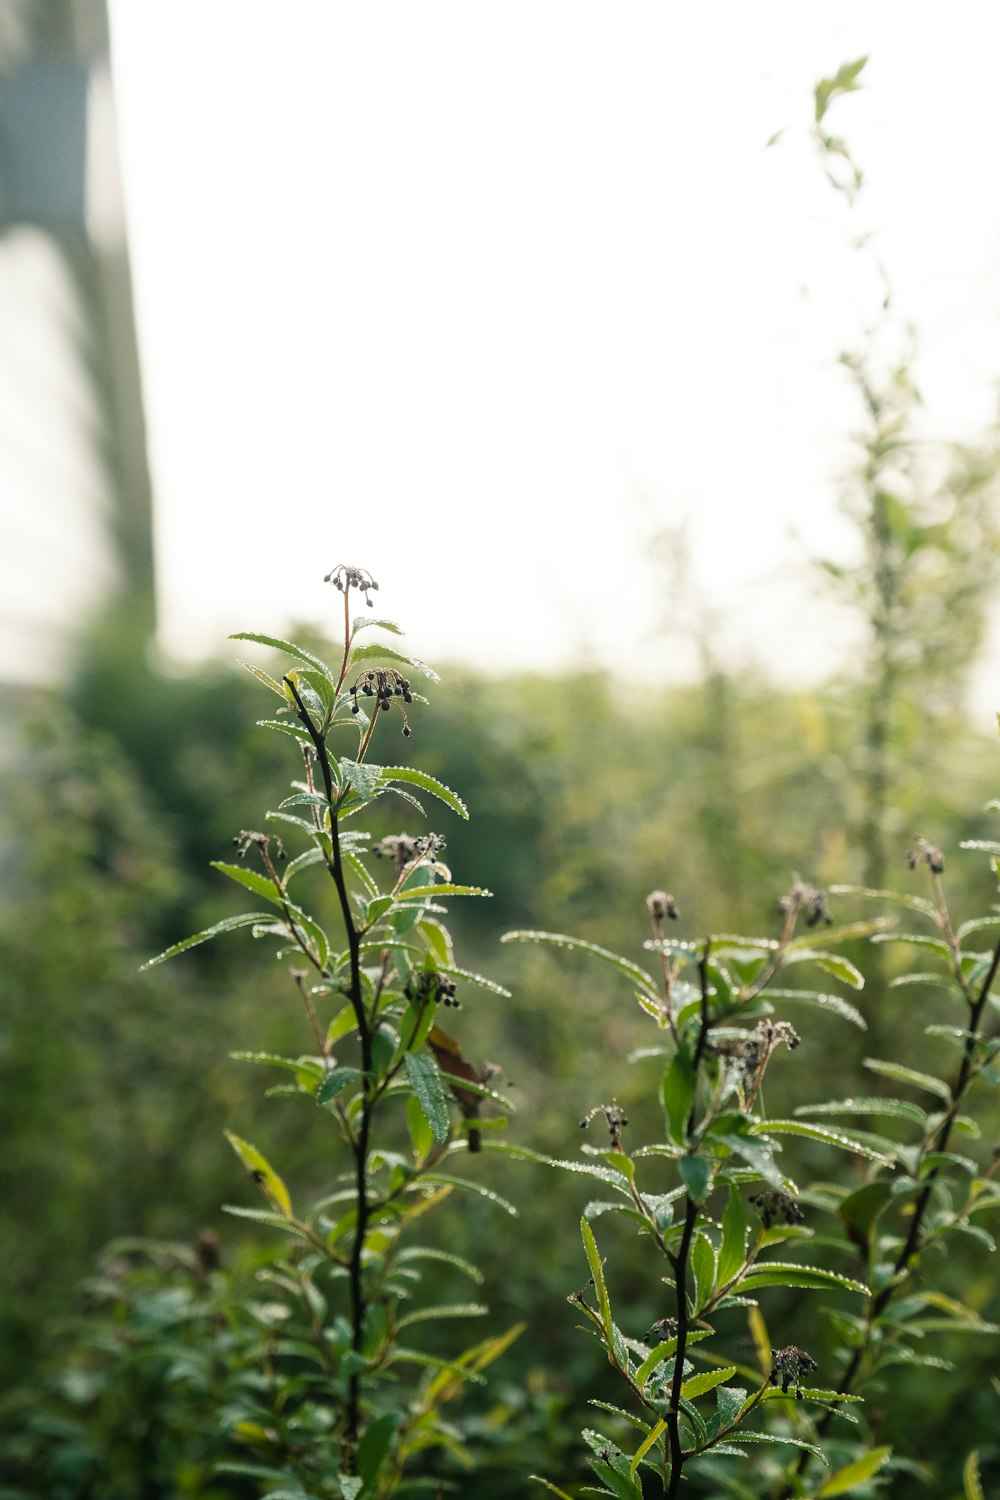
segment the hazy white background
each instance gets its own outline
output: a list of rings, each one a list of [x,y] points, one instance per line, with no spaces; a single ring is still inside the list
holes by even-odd
[[[848,637],[804,565],[807,554],[848,545],[835,505],[855,408],[835,358],[872,311],[872,289],[847,245],[851,231],[808,142],[815,80],[867,52],[866,87],[830,112],[870,179],[863,214],[922,342],[918,367],[934,432],[969,437],[992,419],[1000,364],[1000,116],[995,105],[1000,9],[987,0],[924,7],[892,0],[819,8],[796,1],[596,4],[581,0],[343,4],[335,0],[112,0],[113,61],[153,463],[164,645],[178,657],[214,651],[231,628],[279,629],[290,617],[322,619],[336,599],[319,579],[340,560],[370,567],[380,582],[379,611],[401,620],[420,655],[542,669],[582,658],[669,671],[685,654],[657,633],[673,604],[648,553],[651,534],[689,518],[696,570],[708,599],[725,608],[728,649],[819,675],[835,664]],[[996,652],[978,694],[993,706],[991,684]]]

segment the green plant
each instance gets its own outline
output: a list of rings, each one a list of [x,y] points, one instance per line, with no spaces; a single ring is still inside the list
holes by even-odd
[[[291,1251],[264,1271],[278,1302],[270,1359],[283,1373],[240,1418],[236,1430],[254,1449],[254,1463],[226,1467],[281,1486],[274,1494],[371,1500],[417,1487],[427,1451],[443,1446],[462,1455],[461,1436],[444,1409],[518,1334],[516,1328],[453,1354],[411,1343],[415,1330],[486,1311],[467,1301],[420,1307],[413,1300],[426,1268],[444,1265],[451,1276],[479,1281],[477,1269],[442,1245],[411,1243],[416,1222],[457,1189],[497,1197],[479,1183],[449,1170],[456,1155],[479,1149],[481,1133],[501,1126],[506,1103],[490,1085],[495,1069],[470,1063],[438,1018],[442,1008],[457,1007],[459,986],[504,990],[456,963],[441,901],[489,894],[480,888],[455,883],[442,859],[446,840],[436,833],[386,835],[376,842],[356,822],[382,797],[391,796],[423,814],[417,792],[434,797],[454,814],[468,816],[458,796],[436,778],[411,766],[375,764],[371,752],[398,712],[403,737],[411,732],[406,708],[419,699],[401,668],[433,677],[428,668],[384,642],[358,639],[372,626],[397,635],[393,622],[350,616],[350,595],[360,592],[370,608],[377,583],[361,568],[338,566],[327,577],[343,597],[343,636],[336,668],[296,644],[253,633],[234,637],[278,650],[295,663],[279,680],[250,662],[250,673],[281,702],[275,716],[260,723],[290,741],[302,772],[264,830],[243,829],[234,840],[241,860],[253,855],[260,868],[217,860],[215,868],[258,899],[257,909],[226,917],[153,959],[150,967],[212,938],[244,927],[275,945],[308,1027],[311,1052],[296,1057],[243,1051],[235,1056],[290,1073],[290,1081],[269,1091],[306,1102],[339,1138],[342,1167],[313,1206],[300,1209],[283,1179],[256,1145],[229,1131],[230,1142],[267,1205],[229,1210],[289,1236]],[[304,847],[290,861],[274,825]],[[333,917],[314,914],[325,895]],[[424,1373],[410,1386],[403,1377],[413,1368]],[[310,870],[324,879],[310,888]]]
[[[979,1138],[979,1125],[964,1112],[974,1085],[1000,1082],[994,982],[1000,961],[1000,940],[986,953],[974,946],[982,930],[1000,926],[996,913],[954,926],[943,894],[941,852],[920,840],[910,855],[910,866],[927,868],[932,896],[853,891],[918,913],[931,932],[897,935],[886,917],[830,928],[822,945],[815,930],[832,922],[825,893],[797,879],[780,903],[781,927],[777,937],[714,935],[695,942],[666,936],[666,921],[678,915],[672,896],[655,890],[648,899],[656,973],[603,947],[557,934],[515,931],[504,940],[546,942],[594,957],[626,979],[659,1032],[660,1042],[638,1054],[643,1068],[655,1061],[663,1134],[639,1148],[627,1144],[628,1122],[615,1100],[593,1106],[581,1124],[603,1118],[610,1144],[553,1164],[593,1178],[606,1194],[585,1206],[581,1227],[591,1281],[570,1297],[622,1383],[626,1405],[595,1401],[611,1422],[584,1433],[599,1486],[580,1491],[634,1500],[656,1492],[674,1499],[683,1489],[738,1496],[863,1494],[875,1475],[906,1472],[920,1452],[893,1455],[877,1415],[865,1422],[862,1393],[882,1392],[897,1369],[946,1368],[946,1336],[1000,1332],[946,1283],[954,1268],[935,1252],[973,1245],[995,1250],[977,1216],[1000,1207],[996,1152],[983,1164],[954,1150],[953,1137]],[[863,975],[831,945],[862,936],[911,945],[937,958],[941,972],[900,974],[897,984],[943,991],[946,1008],[925,1028],[934,1046],[957,1050],[954,1067],[924,1073],[890,1059],[867,1059],[870,1073],[924,1099],[878,1095],[809,1101],[776,1119],[764,1107],[764,1082],[780,1050],[798,1050],[800,1036],[775,1010],[798,1009],[864,1027],[862,1015],[842,996],[800,986],[801,965],[860,990]],[[616,1267],[630,1258],[617,1241],[603,1255],[592,1225],[610,1212],[625,1219],[646,1243],[644,1286],[666,1288],[653,1296],[655,1316],[643,1334],[617,1294]],[[777,1154],[788,1145],[807,1149],[795,1170],[811,1175],[835,1152],[849,1170],[800,1190]],[[800,1289],[836,1294],[818,1356],[819,1328],[793,1300]],[[814,1478],[814,1462],[833,1459],[834,1473]],[[740,1345],[748,1322],[753,1359]],[[760,1299],[777,1299],[766,1322]],[[806,1223],[807,1211],[822,1221],[819,1233]],[[800,1451],[790,1468],[784,1458],[789,1446]],[[1000,844],[983,845],[997,860]],[[819,1365],[827,1378],[811,1383]]]

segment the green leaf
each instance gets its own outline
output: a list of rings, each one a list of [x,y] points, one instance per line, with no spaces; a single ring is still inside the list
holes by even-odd
[[[300,647],[283,639],[256,633],[239,632],[230,635],[228,639],[248,641],[273,648],[304,662],[322,673],[330,682],[335,684],[335,678],[329,667],[322,660]]]
[[[787,1444],[809,1452],[821,1460],[824,1466],[828,1467],[828,1461],[822,1450],[817,1445],[787,1436],[749,1431],[742,1428],[727,1436],[726,1442],[732,1444],[757,1443],[778,1445]]]
[[[446,1304],[419,1308],[399,1318],[395,1327],[399,1329],[424,1321],[437,1321],[441,1319],[481,1317],[486,1315],[488,1308],[481,1304],[468,1303],[466,1304]]]
[[[194,935],[172,946],[157,956],[143,964],[140,971],[145,971],[188,949],[200,944],[220,934],[255,924],[270,922],[272,918],[270,913],[246,913],[238,916],[227,917]]]
[[[299,720],[281,720],[264,719],[256,721],[256,726],[274,730],[296,739],[301,743],[312,743],[312,738],[308,731]]]
[[[358,1445],[357,1460],[358,1472],[366,1488],[373,1487],[393,1447],[397,1430],[402,1420],[402,1413],[387,1412],[373,1421],[364,1432]]]
[[[752,1296],[757,1287],[774,1285],[810,1289],[823,1289],[838,1288],[855,1292],[866,1297],[870,1295],[869,1289],[861,1283],[843,1275],[822,1268],[802,1266],[794,1263],[766,1262],[757,1262],[747,1270],[742,1284]]]
[[[911,1102],[888,1098],[866,1097],[798,1107],[795,1112],[797,1117],[804,1116],[870,1115],[903,1118],[921,1127],[926,1126],[927,1112]]]
[[[861,1235],[867,1244],[872,1226],[892,1196],[892,1186],[890,1182],[882,1180],[865,1184],[850,1194],[839,1203],[837,1210],[838,1214],[845,1227]]]
[[[438,1069],[432,1057],[425,1053],[406,1052],[405,1065],[409,1081],[435,1139],[440,1143],[448,1138],[450,1124],[446,1097]]]
[[[597,1296],[606,1338],[610,1348],[613,1337],[613,1324],[609,1298],[603,1271],[603,1266],[593,1233],[586,1219],[581,1217],[581,1232],[591,1274]]]
[[[401,904],[412,898],[423,899],[450,896],[462,896],[490,898],[493,894],[490,890],[474,886],[459,885],[443,882],[442,883],[417,886],[407,886],[400,893],[399,900]]]
[[[439,972],[444,973],[453,978],[459,979],[485,989],[503,998],[511,998],[511,992],[503,986],[489,978],[473,971],[457,967],[453,964],[445,961],[440,961],[436,965]]]
[[[680,1050],[675,1055],[663,1078],[662,1097],[670,1139],[680,1145],[686,1144],[688,1121],[695,1096],[696,1078],[692,1060],[685,1050]]]
[[[729,1427],[736,1422],[748,1399],[748,1393],[746,1389],[735,1387],[719,1387],[716,1392],[716,1401],[721,1427]]]
[[[540,1476],[532,1474],[528,1477],[533,1481],[540,1484],[551,1493],[557,1496],[562,1500],[571,1500],[571,1497],[564,1491],[560,1489],[548,1480]]]
[[[694,1305],[696,1310],[700,1310],[710,1299],[716,1285],[716,1253],[713,1245],[706,1235],[699,1233],[694,1237],[691,1249],[691,1266],[694,1285]]]
[[[856,1137],[821,1126],[805,1123],[799,1120],[769,1120],[754,1127],[755,1133],[766,1134],[790,1134],[806,1137],[827,1143],[854,1154],[860,1155],[884,1165],[891,1164],[892,1158],[884,1153],[874,1150]]]
[[[937,920],[937,911],[932,901],[919,896],[882,889],[876,889],[842,884],[830,886],[830,893],[836,895],[852,895],[867,899],[880,900],[907,907],[923,914],[932,920]]]
[[[817,1491],[817,1499],[845,1494],[857,1485],[870,1478],[879,1470],[893,1452],[891,1446],[884,1446],[872,1450],[832,1475]]]
[[[676,1352],[678,1341],[674,1336],[657,1344],[646,1357],[633,1375],[635,1386],[641,1389],[655,1370]],[[713,1331],[709,1328],[690,1330],[687,1339],[688,1347],[711,1336]]]
[[[279,890],[274,881],[269,877],[241,866],[221,861],[211,861],[210,865],[233,881],[269,901],[280,908],[284,904]]]
[[[737,1366],[728,1366],[723,1368],[708,1371],[685,1380],[681,1387],[681,1396],[685,1399],[692,1400],[722,1384],[737,1373]]]
[[[863,1066],[875,1073],[932,1093],[950,1105],[952,1101],[952,1095],[949,1086],[934,1076],[908,1068],[896,1063],[867,1057],[863,1062]]]
[[[767,992],[768,1000],[805,1005],[840,1016],[862,1030],[867,1030],[867,1022],[855,1006],[840,996],[807,990],[778,989],[769,986]]]
[[[314,1096],[317,1104],[324,1105],[335,1099],[342,1091],[356,1081],[361,1075],[360,1070],[354,1067],[335,1067],[325,1075]]]
[[[986,1500],[980,1479],[978,1451],[973,1449],[967,1456],[963,1469],[963,1484],[965,1500]]]
[[[687,1154],[680,1159],[679,1166],[687,1191],[693,1202],[701,1206],[711,1191],[712,1179],[710,1162],[702,1156]]]
[[[629,1467],[629,1475],[634,1475],[640,1463],[647,1453],[663,1435],[667,1430],[667,1423],[665,1419],[661,1419],[651,1428],[631,1459]]]
[[[258,681],[282,698],[283,702],[287,702],[286,694],[281,684],[258,666],[242,658],[237,658],[237,663]]]
[[[785,954],[785,966],[806,961],[813,962],[824,971],[856,990],[863,989],[865,981],[864,977],[855,965],[841,955],[835,954],[823,950],[807,949],[792,949]]]
[[[440,677],[436,672],[420,659],[410,656],[382,643],[371,643],[353,647],[351,654],[351,663],[352,669],[357,663],[375,659],[396,661],[411,667],[434,682],[440,682]]]
[[[735,1185],[729,1184],[729,1199],[722,1221],[722,1239],[719,1253],[717,1274],[719,1285],[725,1286],[736,1274],[745,1261],[747,1238],[750,1221],[744,1198]]]
[[[609,964],[648,992],[655,995],[656,987],[651,977],[641,968],[629,960],[598,945],[561,934],[532,930],[513,930],[502,935],[500,942],[524,942],[547,943],[573,951],[584,953]]]
[[[464,820],[468,820],[469,814],[466,805],[458,795],[438,779],[425,772],[411,767],[395,766],[371,767],[380,772],[380,781],[382,788],[401,782],[414,785],[436,797]]]
[[[267,1195],[288,1217],[292,1217],[291,1200],[287,1188],[281,1178],[276,1174],[262,1154],[252,1145],[226,1129],[224,1134],[252,1178],[265,1190]]]
[[[950,949],[944,940],[923,934],[906,933],[902,934],[878,934],[871,940],[876,943],[883,943],[896,942],[923,948],[927,948],[939,954],[946,959],[950,959]]]
[[[459,1188],[473,1193],[500,1208],[513,1217],[518,1217],[518,1211],[515,1206],[496,1192],[475,1180],[438,1172],[425,1174],[419,1182],[433,1185],[438,1184]]]

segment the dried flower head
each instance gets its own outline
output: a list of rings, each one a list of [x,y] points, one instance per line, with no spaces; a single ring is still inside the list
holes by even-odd
[[[680,916],[673,896],[669,893],[661,890],[654,890],[646,898],[647,907],[654,922],[660,923],[665,917],[675,920]]]
[[[232,841],[236,848],[238,857],[242,860],[252,847],[258,849],[265,864],[269,863],[270,850],[273,843],[276,860],[280,861],[286,859],[286,852],[282,841],[278,836],[260,831],[243,829]]]
[[[755,1072],[764,1052],[764,1041],[755,1033],[743,1032],[736,1036],[726,1036],[712,1035],[705,1048],[708,1054],[734,1065],[750,1077]]]
[[[370,595],[372,591],[377,591],[379,586],[367,570],[351,565],[339,564],[324,577],[324,581],[330,583],[345,595],[350,588],[354,588],[364,594],[367,606],[371,608],[373,604]]]
[[[805,1217],[804,1211],[794,1197],[781,1189],[772,1188],[750,1197],[749,1201],[756,1208],[766,1230],[779,1221],[788,1226],[792,1226],[802,1223]]]
[[[398,874],[423,860],[431,861],[442,878],[449,878],[450,874],[443,865],[438,865],[437,856],[446,846],[446,840],[435,832],[413,838],[405,832],[398,835],[388,835],[372,846],[373,852],[378,858],[392,858]]]
[[[782,1392],[786,1394],[790,1387],[794,1387],[797,1400],[802,1398],[801,1381],[817,1367],[816,1362],[808,1353],[793,1346],[789,1346],[783,1349],[774,1351],[772,1357],[771,1381],[776,1381],[780,1379]]]
[[[628,1120],[617,1101],[613,1100],[610,1105],[598,1105],[591,1110],[580,1123],[581,1128],[586,1128],[594,1117],[603,1113],[609,1129],[612,1148],[618,1150],[621,1146],[621,1129],[628,1125]]]
[[[767,1018],[759,1021],[755,1028],[755,1034],[759,1036],[768,1054],[780,1045],[786,1046],[792,1051],[800,1045],[801,1037],[788,1022],[782,1020],[774,1021]]]
[[[826,892],[817,887],[802,881],[795,875],[789,892],[778,901],[778,910],[784,916],[796,916],[800,913],[804,914],[807,927],[812,927],[821,922],[830,925],[834,919],[829,911]]]
[[[907,865],[910,870],[914,870],[919,863],[926,863],[933,874],[941,874],[944,869],[944,855],[940,848],[931,844],[922,837],[917,837],[913,848],[906,853]]]

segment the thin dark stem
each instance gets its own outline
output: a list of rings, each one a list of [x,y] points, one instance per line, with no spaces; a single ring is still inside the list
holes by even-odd
[[[308,732],[314,745],[329,808],[331,851],[328,867],[336,889],[348,945],[349,963],[349,997],[355,1016],[361,1052],[362,1086],[361,1113],[354,1144],[357,1220],[348,1270],[352,1319],[352,1351],[359,1355],[363,1346],[365,1307],[362,1261],[371,1208],[368,1195],[367,1166],[374,1100],[372,1068],[374,1030],[364,1007],[360,953],[361,936],[355,924],[344,873],[334,781],[325,739],[318,731],[291,678],[286,676],[285,680],[295,700],[297,716]],[[356,1371],[350,1376],[347,1409],[347,1439],[350,1450],[356,1449],[360,1428],[360,1374]]]
[[[908,1233],[894,1263],[894,1276],[870,1304],[865,1339],[854,1351],[837,1386],[839,1394],[850,1394],[870,1344],[872,1330],[877,1319],[900,1290],[895,1277],[908,1269],[912,1257],[919,1252],[924,1220],[940,1169],[936,1165],[928,1175],[911,1217]],[[990,967],[975,999],[970,1002],[971,1009],[965,1044],[959,1070],[951,1090],[951,1103],[930,1147],[941,1153],[947,1149],[954,1123],[972,1078],[978,1029],[993,984],[1000,969],[1000,939],[994,949]],[[832,1420],[832,1410],[828,1410],[817,1425],[817,1436],[822,1437]],[[809,1463],[809,1454],[803,1451],[795,1465],[795,1472],[801,1474]],[[780,1491],[780,1500],[791,1492],[787,1486]]]
[[[681,1390],[684,1378],[684,1366],[689,1325],[689,1318],[686,1290],[686,1273],[691,1242],[699,1210],[693,1199],[689,1195],[686,1199],[686,1213],[681,1242],[676,1261],[675,1273],[677,1316],[677,1343],[667,1423],[667,1429],[670,1454],[670,1473],[669,1484],[665,1491],[668,1500],[673,1500],[679,1492],[683,1460],[679,1431]]]
[[[699,1212],[699,1205],[687,1194],[685,1216],[681,1240],[674,1264],[677,1316],[677,1343],[667,1423],[667,1431],[670,1456],[670,1479],[665,1491],[668,1500],[674,1500],[679,1491],[683,1461],[679,1431],[681,1390],[684,1378],[684,1366],[689,1328],[689,1313],[686,1289],[687,1271],[690,1248]],[[696,1119],[698,1071],[703,1058],[709,1031],[709,994],[708,965],[711,943],[706,939],[698,963],[701,994],[701,1019],[692,1065],[695,1079],[695,1095],[688,1121],[688,1137],[693,1136]]]

